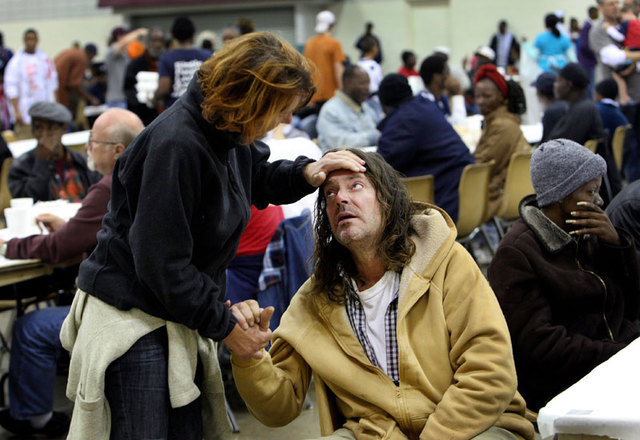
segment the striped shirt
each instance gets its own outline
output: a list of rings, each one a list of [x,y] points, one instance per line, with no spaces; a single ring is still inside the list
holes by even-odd
[[[378,361],[378,358],[368,335],[367,326],[367,319],[363,305],[352,283],[348,283],[346,299],[346,309],[351,327],[364,350],[365,354],[372,364],[382,369],[393,381],[397,385],[399,385],[398,348],[396,329],[397,323],[398,293],[399,282],[394,282],[394,291],[391,297],[391,301],[385,310],[384,322],[386,361],[386,372],[382,363]],[[400,274],[395,274],[398,278]]]

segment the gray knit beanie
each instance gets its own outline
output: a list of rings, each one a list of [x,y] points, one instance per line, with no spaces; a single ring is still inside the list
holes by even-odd
[[[605,160],[600,156],[593,153],[585,147],[573,141],[566,139],[554,139],[541,144],[532,155],[530,166],[532,184],[537,194],[538,207],[543,207],[562,200],[585,183],[603,176],[606,172],[607,168]]]

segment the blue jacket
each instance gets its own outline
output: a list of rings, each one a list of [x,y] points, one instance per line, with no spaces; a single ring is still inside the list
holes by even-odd
[[[397,110],[391,113],[379,124],[378,128],[381,132],[377,151],[397,170],[409,177],[430,174],[434,175],[435,204],[443,208],[456,222],[458,213],[458,185],[463,168],[468,164],[474,163],[473,157],[462,140],[445,118],[444,114],[434,102],[419,95],[400,105]]]
[[[608,135],[609,145],[612,145],[612,139],[616,129],[618,126],[630,124],[628,120],[618,107],[606,102],[600,101],[595,103],[602,120],[604,129],[608,130]]]
[[[261,307],[274,306],[275,310],[270,322],[270,329],[275,330],[279,325],[282,315],[289,305],[291,299],[305,281],[311,276],[313,269],[311,259],[314,247],[313,230],[313,221],[310,213],[306,211],[303,215],[286,219],[281,222],[265,252],[262,272],[259,279],[259,291],[257,299]]]

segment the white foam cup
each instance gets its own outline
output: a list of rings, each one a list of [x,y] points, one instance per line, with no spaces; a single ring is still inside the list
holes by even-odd
[[[33,198],[27,197],[23,197],[25,198],[14,198],[10,200],[10,206],[13,208],[30,208],[33,206],[34,202]]]
[[[15,207],[14,207],[4,209],[4,214],[7,227],[11,235],[17,237],[27,235],[31,228],[31,208]]]

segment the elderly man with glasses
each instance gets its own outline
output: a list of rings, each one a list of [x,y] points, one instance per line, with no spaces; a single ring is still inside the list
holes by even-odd
[[[36,148],[25,153],[14,161],[9,172],[8,184],[12,197],[30,197],[37,201],[46,201],[58,199],[64,199],[74,202],[79,202],[86,196],[90,186],[98,182],[101,176],[97,173],[88,169],[85,155],[66,148],[62,143],[62,136],[67,130],[72,118],[68,109],[61,104],[52,102],[37,102],[29,108],[33,134],[37,142]]]
[[[87,146],[89,156],[88,167],[103,174],[102,180],[90,187],[78,213],[67,222],[51,214],[42,214],[36,218],[51,234],[14,239],[7,242],[0,241],[0,253],[8,258],[39,258],[46,262],[57,263],[79,258],[91,252],[98,242],[96,236],[101,227],[102,219],[107,211],[111,193],[113,168],[117,159],[143,128],[140,118],[129,110],[109,109],[95,121]],[[49,436],[58,436],[67,431],[69,424],[68,415],[52,411],[56,366],[59,359],[64,352],[58,337],[63,322],[69,310],[69,306],[46,308],[29,313],[17,321],[13,333],[10,363],[10,408],[0,411],[0,426],[13,433],[23,436],[42,434]]]

